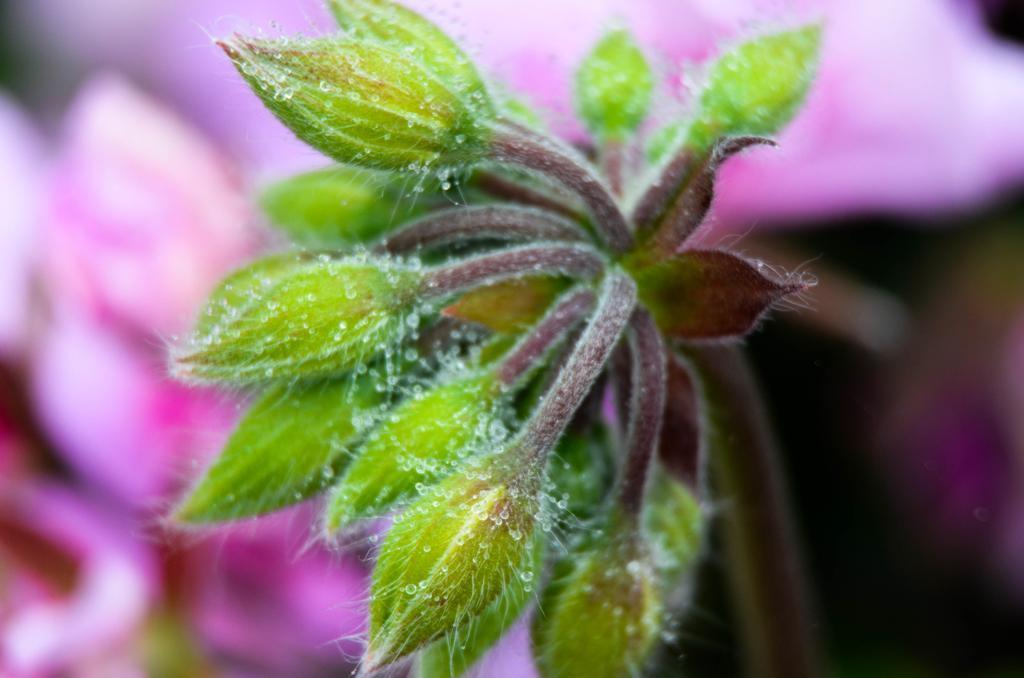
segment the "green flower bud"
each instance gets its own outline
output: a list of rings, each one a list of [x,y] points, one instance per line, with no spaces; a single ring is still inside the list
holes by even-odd
[[[503,434],[504,429],[496,415],[496,407],[502,389],[493,371],[474,371],[469,374],[447,381],[442,380],[434,387],[403,402],[372,432],[332,492],[326,512],[326,530],[333,532],[359,519],[381,515],[451,472],[470,455],[496,442],[494,438]]]
[[[519,577],[512,580],[504,593],[481,615],[432,644],[421,653],[416,678],[459,678],[492,648],[505,633],[521,616],[533,597],[534,583],[532,577]],[[545,540],[536,537],[534,541],[532,572],[540,572],[545,548]]]
[[[725,136],[770,136],[780,131],[796,113],[804,99],[816,72],[821,34],[821,25],[813,24],[798,29],[764,36],[746,42],[724,54],[711,68],[706,86],[700,96],[697,117],[691,128],[687,144],[695,148],[709,149],[716,139]]]
[[[372,169],[399,170],[420,170],[436,166],[448,167],[470,164],[484,156],[487,144],[487,121],[491,118],[409,55],[376,44],[333,38],[260,40],[236,36],[220,44],[264,104],[301,139],[337,161]]]
[[[576,74],[576,103],[579,114],[589,129],[602,141],[622,141],[643,122],[647,114],[654,86],[654,75],[640,48],[626,30],[618,29],[606,34],[584,61]]]
[[[661,630],[663,605],[656,574],[647,548],[632,522],[616,517],[607,532],[595,537],[570,555],[542,597],[540,607],[545,612],[536,616],[533,632],[535,656],[543,678],[574,678],[580,675],[581,667],[587,667],[587,675],[595,678],[639,675]]]
[[[262,206],[270,221],[297,243],[309,246],[348,246],[371,243],[407,219],[419,216],[424,210],[423,201],[403,201],[401,190],[390,175],[342,166],[298,175],[270,185],[261,195]]]
[[[397,518],[381,549],[373,576],[370,607],[370,642],[364,661],[365,670],[373,670],[414,652],[443,635],[451,633],[485,612],[516,579],[531,581],[536,577],[531,555],[539,504],[540,475],[534,466],[516,469],[509,454],[500,454],[470,465],[432,488]]]
[[[365,376],[356,381],[342,380],[272,387],[258,399],[235,429],[223,452],[203,475],[175,513],[176,519],[189,523],[207,523],[261,515],[298,502],[317,494],[332,483],[348,458],[346,450],[357,441],[362,421],[371,417],[385,397],[376,388],[376,379]]]
[[[329,0],[328,4],[339,25],[353,37],[363,40],[373,41],[410,57],[422,65],[460,97],[468,105],[477,109],[480,114],[493,117],[493,107],[484,82],[472,61],[449,36],[434,24],[415,12],[391,0]]]
[[[219,381],[249,383],[272,379],[334,375],[345,372],[403,337],[403,314],[413,306],[422,274],[387,260],[355,257],[335,260],[323,255],[297,263],[286,263],[288,259],[254,263],[255,271],[245,270],[230,277],[212,297],[191,340],[175,353],[175,370],[178,376],[197,381]]]
[[[654,477],[646,502],[644,514],[644,524],[652,545],[654,561],[658,569],[669,582],[690,570],[700,553],[706,521],[700,503],[692,490],[662,471]]]

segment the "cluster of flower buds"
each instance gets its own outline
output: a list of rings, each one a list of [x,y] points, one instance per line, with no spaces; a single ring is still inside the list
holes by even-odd
[[[533,635],[536,663],[543,676],[642,675],[677,608],[702,541],[704,490],[699,483],[704,399],[700,376],[686,358],[687,343],[742,337],[780,300],[808,285],[731,252],[690,245],[710,206],[717,170],[728,157],[778,131],[797,110],[813,78],[819,38],[817,25],[765,35],[734,47],[709,66],[689,118],[652,133],[646,122],[659,85],[648,59],[626,31],[612,30],[578,69],[575,101],[595,145],[576,149],[550,137],[521,104],[496,95],[457,44],[429,21],[390,0],[329,0],[340,31],[315,38],[230,38],[219,43],[266,106],[301,139],[341,165],[287,180],[268,188],[262,202],[270,221],[298,246],[233,273],[212,295],[191,336],[175,347],[172,370],[180,379],[250,389],[255,399],[225,448],[174,510],[179,523],[199,525],[261,515],[324,493],[323,538],[358,535],[364,521],[392,515],[393,524],[375,555],[365,673],[414,657],[422,676],[459,676],[540,600]]]

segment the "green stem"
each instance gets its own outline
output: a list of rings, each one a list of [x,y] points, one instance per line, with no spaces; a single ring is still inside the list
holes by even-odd
[[[822,674],[801,558],[792,523],[776,447],[756,382],[741,349],[725,346],[704,346],[686,349],[701,378],[707,410],[710,484],[719,504],[723,506],[721,521],[731,591],[743,641],[745,674],[762,678],[811,678]]]

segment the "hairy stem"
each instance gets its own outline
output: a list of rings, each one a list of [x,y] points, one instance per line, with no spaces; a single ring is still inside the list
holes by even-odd
[[[621,141],[609,141],[604,144],[599,151],[599,155],[602,171],[607,180],[612,193],[618,197],[622,197],[624,186],[624,174],[626,170],[627,148]]]
[[[496,239],[516,241],[529,241],[546,240],[579,242],[587,240],[587,235],[580,226],[559,215],[539,209],[504,205],[482,205],[442,210],[410,223],[391,234],[377,247],[378,251],[396,254],[408,252],[427,247],[434,247],[476,239]]]
[[[581,245],[537,245],[517,247],[472,257],[431,269],[426,273],[421,292],[428,297],[440,297],[456,293],[467,289],[529,274],[555,274],[584,279],[596,278],[604,269],[605,261],[595,249]]]
[[[813,629],[803,569],[787,503],[776,448],[758,388],[743,354],[737,347],[705,346],[687,350],[701,377],[708,407],[710,483],[724,509],[721,518],[732,594],[743,640],[746,674],[763,678],[811,678],[821,675],[818,650]]]
[[[554,345],[564,338],[593,307],[596,300],[595,292],[589,289],[578,289],[566,293],[529,333],[510,352],[504,359],[498,370],[499,381],[507,386],[512,386],[535,367]]]
[[[666,396],[666,371],[665,348],[659,331],[653,319],[645,309],[638,308],[633,313],[628,332],[631,363],[631,382],[626,461],[621,473],[618,501],[625,514],[632,517],[639,517],[652,459],[658,444],[664,416]]]
[[[633,245],[633,238],[625,219],[613,196],[597,175],[584,163],[550,140],[523,129],[506,127],[497,129],[491,142],[491,155],[494,160],[514,164],[546,175],[560,182],[577,194],[587,207],[602,238],[614,253],[623,253]]]
[[[601,288],[596,309],[564,365],[521,432],[520,437],[525,446],[524,463],[543,463],[554,448],[566,427],[601,373],[618,340],[628,323],[636,304],[636,285],[629,276],[619,271],[612,271],[605,277]]]
[[[575,222],[585,217],[571,205],[564,202],[557,197],[545,193],[496,173],[483,170],[474,173],[471,181],[473,185],[491,196],[522,205],[527,205],[560,214]]]

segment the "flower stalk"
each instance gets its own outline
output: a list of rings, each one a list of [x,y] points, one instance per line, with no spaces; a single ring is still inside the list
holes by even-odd
[[[721,56],[696,101],[693,118],[669,125],[664,154],[639,171],[638,201],[627,206],[625,184],[641,161],[640,138],[659,84],[643,50],[624,29],[609,30],[579,66],[574,91],[577,111],[592,139],[596,166],[547,133],[521,106],[497,96],[459,45],[433,23],[392,0],[328,0],[341,32],[316,38],[256,39],[237,36],[218,42],[257,96],[298,137],[341,165],[277,182],[262,197],[269,221],[294,242],[314,249],[272,254],[230,275],[211,296],[190,338],[172,352],[176,376],[245,388],[258,394],[221,455],[178,505],[178,522],[202,524],[255,516],[325,493],[324,538],[366,520],[392,515],[392,526],[376,555],[369,607],[369,640],[360,670],[370,674],[423,651],[419,667],[453,677],[487,651],[540,592],[544,611],[534,625],[534,653],[543,678],[641,675],[664,633],[666,606],[682,599],[680,584],[703,544],[705,475],[711,475],[710,499],[736,508],[724,512],[722,526],[750,673],[771,678],[814,677],[817,663],[798,562],[765,418],[756,390],[735,350],[705,343],[742,339],[783,298],[806,291],[808,284],[726,250],[694,248],[693,239],[711,207],[718,170],[735,152],[769,140],[793,115],[812,81],[819,31],[815,26],[758,37]],[[624,441],[612,438],[601,406],[609,380],[615,383]],[[452,206],[448,191],[457,177],[468,205]],[[568,556],[546,547],[555,527]],[[411,181],[418,200],[404,203]]]

